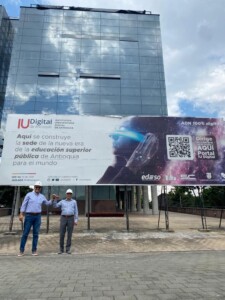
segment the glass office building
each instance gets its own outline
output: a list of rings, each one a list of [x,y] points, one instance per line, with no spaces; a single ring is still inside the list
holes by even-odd
[[[8,74],[10,63],[14,33],[14,28],[13,24],[14,20],[11,20],[8,16],[4,7],[0,5],[0,123],[2,122],[1,121],[3,110],[5,95],[7,83]],[[0,129],[0,160],[1,158],[3,146],[3,133],[1,130],[1,126]]]
[[[7,81],[10,62],[11,56],[14,33],[12,22],[9,18],[6,12],[4,7],[0,5],[0,122],[1,120],[4,102]],[[1,132],[0,134],[0,140],[1,138]]]
[[[167,107],[160,26],[159,15],[144,11],[137,11],[115,10],[35,5],[30,7],[22,7],[18,27],[18,31],[15,37],[2,116],[2,128],[4,128],[8,113],[37,114],[119,115],[145,115],[160,116],[167,115]],[[105,199],[115,199],[115,190],[111,187],[94,187],[92,198],[98,200]],[[84,187],[76,187],[76,194],[84,199]]]

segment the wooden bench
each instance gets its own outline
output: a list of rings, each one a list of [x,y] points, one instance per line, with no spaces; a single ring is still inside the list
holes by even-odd
[[[124,212],[89,212],[91,213],[86,213],[86,217],[89,217],[87,216],[92,217],[124,217]]]

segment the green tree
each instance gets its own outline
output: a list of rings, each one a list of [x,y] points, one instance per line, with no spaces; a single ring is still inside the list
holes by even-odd
[[[177,187],[174,187],[168,194],[168,200],[169,206],[176,207],[191,207],[195,206],[196,199],[195,198],[190,187],[186,186],[181,186]]]
[[[225,207],[225,187],[223,186],[211,186],[213,187],[205,188],[203,191],[203,195],[204,203],[205,207]]]
[[[0,186],[0,206],[8,207],[11,208],[12,206],[14,195],[14,187],[10,186]],[[21,197],[24,197],[29,190],[30,192],[30,188],[28,187],[21,187],[20,189],[20,193]]]
[[[0,206],[7,207],[11,207],[13,199],[14,193],[14,187],[8,186],[0,186]]]
[[[204,202],[204,207],[209,207],[207,208],[216,207],[225,207],[225,187],[223,186],[209,186],[205,187],[189,186],[180,186],[178,187],[174,187],[168,194],[168,196],[169,206],[178,207],[202,207],[203,203],[202,204],[202,199]],[[201,198],[199,192],[201,193],[202,191],[202,196]]]

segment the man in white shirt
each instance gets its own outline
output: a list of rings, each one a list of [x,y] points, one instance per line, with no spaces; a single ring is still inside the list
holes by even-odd
[[[54,199],[53,206],[55,207],[59,207],[61,208],[60,229],[60,248],[58,254],[60,254],[64,253],[64,242],[66,230],[67,232],[66,253],[71,255],[70,247],[71,249],[71,244],[72,236],[74,225],[77,225],[78,221],[78,209],[76,200],[72,198],[73,191],[69,188],[66,192],[66,199],[63,199],[57,203],[56,199],[55,201]]]
[[[38,255],[37,250],[38,241],[40,228],[41,224],[41,218],[42,204],[45,204],[47,206],[52,205],[52,200],[47,200],[43,194],[41,194],[42,183],[40,181],[36,181],[34,185],[34,191],[27,193],[21,206],[20,211],[19,219],[22,223],[25,215],[24,229],[23,234],[21,238],[20,248],[20,252],[17,256],[22,256],[24,255],[25,247],[29,233],[32,226],[33,230],[32,253],[33,257]]]

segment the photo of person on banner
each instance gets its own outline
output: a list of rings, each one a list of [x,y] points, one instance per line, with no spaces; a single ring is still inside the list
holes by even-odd
[[[159,152],[160,140],[158,127],[160,125],[153,121],[149,122],[149,118],[145,117],[134,117],[125,118],[121,125],[113,133],[109,134],[113,141],[113,152],[115,160],[114,160],[113,164],[108,167],[103,175],[97,183],[100,184],[105,184],[109,183],[114,184],[133,184],[144,183],[146,174],[158,175],[162,169],[163,159],[159,160]],[[154,127],[154,133],[152,132]]]

